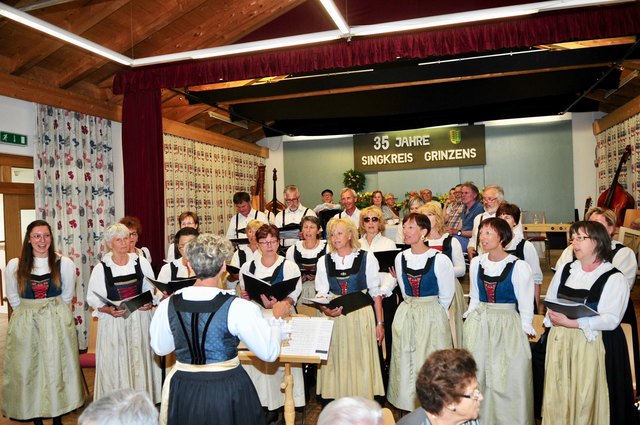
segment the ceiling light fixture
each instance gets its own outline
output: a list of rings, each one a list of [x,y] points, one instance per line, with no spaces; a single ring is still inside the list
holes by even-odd
[[[62,29],[21,11],[13,8],[0,2],[0,15],[50,35],[54,37],[104,57],[108,59],[122,64],[132,66],[133,60],[121,54],[106,48],[98,44]]]
[[[350,29],[344,18],[340,12],[337,8],[333,0],[320,0],[321,5],[322,5],[340,31],[345,35],[347,35],[350,33]]]

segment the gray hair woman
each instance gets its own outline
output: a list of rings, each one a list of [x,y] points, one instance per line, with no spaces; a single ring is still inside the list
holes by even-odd
[[[160,402],[161,372],[150,348],[148,330],[152,316],[152,304],[148,303],[124,319],[125,310],[114,308],[112,304],[147,291],[153,292],[153,287],[147,278],[154,278],[153,270],[145,257],[129,256],[129,230],[124,224],[111,224],[104,232],[104,240],[110,250],[94,268],[89,279],[87,302],[94,310],[93,315],[98,318],[98,335],[96,349],[96,374],[94,396],[97,399],[121,388],[130,388],[147,392],[155,403]]]
[[[427,425],[437,424],[450,425],[476,425],[480,407],[483,396],[479,389],[476,376],[477,368],[475,360],[467,350],[459,349],[447,349],[433,352],[428,358],[420,370],[416,383],[417,396],[421,406],[399,421],[398,425],[412,425],[416,424]]]
[[[237,348],[239,340],[243,341],[257,357],[267,362],[272,362],[277,358],[280,348],[280,329],[274,322],[274,328],[264,319],[258,306],[251,302],[234,296],[219,287],[227,259],[231,256],[232,247],[229,241],[219,235],[203,234],[187,243],[185,253],[189,267],[199,276],[193,286],[183,288],[161,302],[150,326],[151,344],[156,354],[165,355],[175,351],[177,362],[164,383],[160,420],[161,424],[178,424],[203,425],[212,423],[245,425],[264,424],[264,419],[257,391],[249,377],[239,362]],[[280,310],[275,306],[273,312],[275,317],[285,317],[288,313],[287,308]]]

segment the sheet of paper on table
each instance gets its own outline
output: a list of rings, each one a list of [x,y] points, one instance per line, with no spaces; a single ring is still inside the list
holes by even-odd
[[[323,360],[327,360],[333,325],[333,321],[325,318],[315,317],[293,317],[290,322],[291,328],[291,333],[289,339],[285,341],[281,350],[281,354],[285,355],[316,356]]]

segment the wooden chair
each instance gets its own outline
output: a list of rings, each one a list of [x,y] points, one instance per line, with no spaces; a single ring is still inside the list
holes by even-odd
[[[391,410],[390,409],[385,407],[386,408],[382,408],[382,413],[383,425],[395,425],[396,423],[395,419]]]
[[[625,212],[624,220],[622,224],[622,226],[629,228],[633,222],[635,220],[639,218],[640,218],[640,209],[627,209]]]
[[[85,401],[91,393],[84,373],[84,368],[96,368],[96,346],[97,334],[98,320],[96,317],[90,316],[90,320],[88,334],[88,348],[86,352],[79,355],[80,366],[82,374],[85,393]]]

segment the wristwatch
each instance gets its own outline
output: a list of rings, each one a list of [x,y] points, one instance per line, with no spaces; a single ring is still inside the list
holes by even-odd
[[[457,233],[458,236],[462,236],[462,232],[460,229]]]

